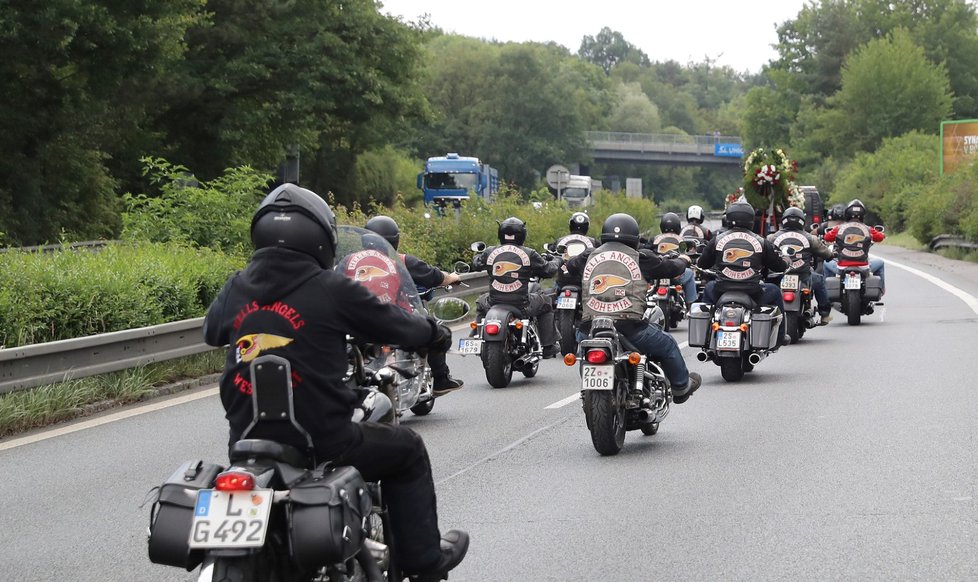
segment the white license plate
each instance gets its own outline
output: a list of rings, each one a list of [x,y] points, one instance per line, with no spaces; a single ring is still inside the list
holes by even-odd
[[[558,297],[557,305],[557,309],[575,309],[577,304],[577,298],[575,297],[561,296],[563,297]]]
[[[614,382],[614,366],[610,365],[599,366],[591,365],[584,365],[582,372],[582,390],[612,390]]]
[[[459,341],[458,352],[463,355],[477,355],[481,354],[482,348],[483,340],[479,339],[460,339]]]
[[[669,279],[659,279],[658,282],[658,286],[662,286],[667,287],[671,286],[671,280]]]
[[[861,277],[858,275],[847,275],[845,279],[844,286],[845,289],[860,289],[862,285],[861,284]]]
[[[799,275],[795,274],[783,275],[780,286],[783,289],[795,290],[799,288]]]
[[[267,489],[229,492],[208,489],[198,491],[189,542],[190,548],[248,548],[263,547],[272,501],[273,490]]]
[[[717,331],[717,350],[740,350],[741,335],[740,331]]]

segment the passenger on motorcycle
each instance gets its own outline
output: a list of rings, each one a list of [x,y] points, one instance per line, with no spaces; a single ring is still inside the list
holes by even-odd
[[[823,275],[812,270],[814,257],[819,257],[826,260],[832,258],[832,252],[818,237],[804,231],[806,216],[800,208],[790,207],[783,213],[781,222],[782,229],[766,237],[777,249],[792,247],[796,253],[788,260],[790,269],[800,272],[800,279],[810,284],[816,299],[818,312],[820,316],[820,325],[825,325],[831,321],[831,305],[828,296]]]
[[[408,313],[393,304],[382,302],[366,288],[332,269],[338,242],[334,213],[318,194],[288,183],[269,193],[252,218],[251,235],[255,250],[246,268],[230,277],[207,311],[203,331],[205,341],[211,346],[229,346],[225,370],[220,381],[220,393],[230,427],[230,443],[236,442],[253,418],[249,363],[261,354],[278,354],[291,362],[296,421],[312,436],[316,460],[355,466],[366,480],[382,482],[383,494],[389,506],[396,558],[406,573],[440,581],[463,559],[468,547],[468,534],[457,530],[439,534],[434,486],[427,451],[420,436],[407,427],[351,422],[358,395],[342,381],[347,372],[347,334],[364,341],[447,350],[452,332],[430,319]],[[282,433],[263,436],[306,451],[307,444],[283,427]]]
[[[432,266],[415,256],[404,253],[399,254],[414,283],[420,290],[455,284],[460,280],[458,274],[444,272]],[[452,377],[446,361],[446,352],[441,350],[429,350],[428,355],[428,363],[431,368],[434,382],[433,387],[433,392],[436,397],[442,396],[463,386],[463,382]],[[398,251],[400,237],[399,226],[392,218],[382,215],[377,215],[366,222],[365,228],[382,236],[394,249]]]
[[[869,265],[870,271],[879,277],[882,291],[885,295],[884,263],[881,259],[869,257],[869,249],[873,243],[880,242],[885,239],[885,234],[864,224],[866,208],[860,200],[854,199],[846,207],[844,213],[845,222],[834,227],[825,234],[825,241],[835,243],[838,260],[827,261],[824,265],[825,276],[839,276],[839,267]]]
[[[709,282],[704,289],[703,301],[712,305],[725,291],[732,290],[745,292],[761,305],[778,307],[784,312],[783,300],[779,287],[763,281],[763,269],[782,272],[789,267],[775,247],[760,235],[750,230],[754,226],[755,211],[748,202],[735,202],[726,209],[725,216],[729,228],[709,241],[696,264],[702,269],[716,268],[717,279]],[[779,347],[786,343],[784,318],[782,318],[779,330]]]
[[[687,224],[679,234],[684,238],[688,238],[697,239],[704,243],[711,239],[713,234],[710,230],[703,225],[705,215],[702,207],[698,205],[691,205],[687,211]]]
[[[579,337],[589,334],[592,319],[601,316],[614,318],[617,330],[647,356],[660,364],[672,387],[674,403],[683,404],[702,383],[698,373],[689,373],[675,339],[659,327],[651,325],[643,319],[646,303],[646,292],[650,281],[678,276],[689,266],[690,260],[684,254],[675,259],[663,259],[649,249],[639,249],[639,225],[631,215],[620,213],[608,217],[603,225],[600,246],[575,257],[563,265],[557,279],[564,284],[575,284],[581,286],[583,311]]]
[[[499,245],[487,248],[473,259],[473,269],[488,271],[491,280],[489,292],[480,296],[476,302],[478,319],[482,321],[491,306],[502,303],[519,307],[529,316],[537,319],[544,359],[554,357],[558,352],[552,299],[541,291],[530,292],[530,277],[549,278],[555,274],[561,263],[561,259],[557,257],[547,261],[534,249],[523,246],[527,235],[525,223],[517,217],[510,217],[500,223],[498,229]]]
[[[681,226],[681,220],[676,213],[669,212],[664,214],[660,220],[660,234],[655,237],[649,246],[656,254],[663,256],[672,251],[679,252],[682,246],[683,238],[680,234]],[[686,304],[690,305],[697,300],[698,293],[696,287],[695,275],[691,269],[685,268],[678,278],[683,288]]]
[[[835,204],[828,210],[826,220],[819,228],[818,234],[823,237],[829,231],[835,227],[843,223],[845,219],[844,215],[845,211],[845,206],[842,204]]]

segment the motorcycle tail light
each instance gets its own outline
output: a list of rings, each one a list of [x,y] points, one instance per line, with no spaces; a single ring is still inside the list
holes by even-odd
[[[214,489],[222,491],[248,491],[254,489],[254,477],[250,474],[246,472],[230,471],[219,474],[216,478]]]
[[[602,364],[608,361],[608,354],[602,349],[597,349],[588,351],[586,357],[588,362],[592,364]]]
[[[794,301],[795,297],[795,293],[791,291],[787,291],[783,293],[783,297],[784,301],[789,302]]]
[[[568,288],[568,290],[565,290],[564,295],[565,297],[569,297],[571,296],[571,292]]]
[[[472,322],[470,322],[470,328],[474,330],[475,329],[477,329],[478,325],[478,323],[474,321]]]
[[[522,321],[517,321],[513,324],[515,328],[515,329],[520,330],[523,328],[523,324]]]
[[[677,285],[673,288],[678,292],[682,292],[683,291],[683,287],[681,285]]]
[[[811,293],[810,289],[805,288],[805,289],[802,290],[802,292],[804,295],[808,295]]]
[[[631,352],[628,357],[628,362],[632,365],[636,365],[640,363],[641,359],[641,354],[637,352]]]
[[[500,326],[496,323],[490,323],[485,325],[485,332],[490,335],[497,335],[500,330]]]
[[[724,324],[724,326],[731,327],[736,325],[737,324],[733,321],[725,321]]]
[[[657,293],[660,295],[665,295],[669,292],[668,291],[666,287],[661,287],[657,289]]]
[[[716,322],[714,322],[711,327],[712,331],[715,332],[720,329],[720,324]]]
[[[748,324],[744,323],[745,324],[741,324],[739,327],[742,332],[747,332],[748,330]]]
[[[566,366],[574,366],[577,360],[576,355],[572,353],[569,353],[564,356],[563,360]]]

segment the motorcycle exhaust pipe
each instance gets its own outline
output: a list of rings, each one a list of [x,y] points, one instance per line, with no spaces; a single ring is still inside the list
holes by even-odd
[[[748,361],[750,364],[755,366],[759,364],[762,360],[766,358],[767,354],[765,353],[760,353],[754,352],[756,353],[751,353],[748,357]]]
[[[696,354],[696,356],[697,360],[701,362],[705,362],[709,360],[709,356],[706,351],[701,351]]]

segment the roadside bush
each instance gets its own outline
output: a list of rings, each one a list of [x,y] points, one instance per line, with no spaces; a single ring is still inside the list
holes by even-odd
[[[954,234],[961,235],[978,243],[978,163],[973,163],[951,174],[947,174],[933,183],[911,202],[908,223],[913,236],[926,245],[934,237],[941,234]]]

